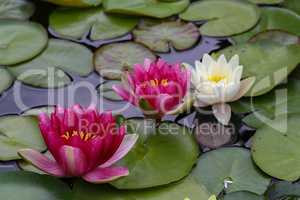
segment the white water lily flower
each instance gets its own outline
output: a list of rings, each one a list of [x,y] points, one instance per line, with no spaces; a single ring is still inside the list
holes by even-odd
[[[207,54],[203,56],[202,62],[198,61],[195,62],[195,69],[187,64],[184,64],[192,69],[192,78],[191,80],[194,91],[194,107],[204,107],[212,105],[213,113],[220,123],[227,125],[231,117],[231,107],[226,103],[235,101],[239,99],[246,94],[255,82],[255,78],[253,77],[248,78],[241,81],[243,70],[243,66],[239,64],[239,59],[238,55],[234,55],[228,63],[224,55],[220,56],[217,61]]]

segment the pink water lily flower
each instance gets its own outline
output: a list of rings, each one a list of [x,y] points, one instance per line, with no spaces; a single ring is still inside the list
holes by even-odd
[[[46,144],[54,159],[50,159],[36,150],[30,149],[23,149],[19,151],[19,155],[36,167],[50,175],[61,177],[81,177],[85,180],[92,183],[105,183],[128,175],[130,171],[125,167],[112,166],[127,154],[134,145],[137,140],[137,135],[133,134],[126,135],[126,129],[124,125],[118,127],[115,119],[111,113],[105,113],[99,114],[94,108],[84,109],[77,105],[70,108],[64,109],[58,106],[50,118],[45,113],[39,115],[40,129]]]
[[[160,119],[167,113],[182,104],[188,90],[189,86],[190,74],[189,70],[183,67],[179,64],[170,64],[161,59],[152,62],[151,60],[145,58],[144,64],[135,64],[132,73],[127,73],[123,76],[122,85],[114,85],[113,88],[115,92],[121,96],[124,100],[128,101],[134,105],[140,107],[145,116]]]

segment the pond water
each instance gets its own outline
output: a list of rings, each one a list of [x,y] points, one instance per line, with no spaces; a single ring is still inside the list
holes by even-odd
[[[72,102],[87,106],[92,102],[97,105],[101,105],[101,110],[117,110],[124,107],[125,102],[114,102],[102,99],[96,89],[99,85],[105,81],[95,72],[86,77],[81,77],[71,74],[69,74],[73,81],[73,83],[64,88],[54,89],[40,89],[25,85],[19,82],[17,82],[8,90],[0,96],[0,116],[14,114],[20,114],[29,109],[42,106],[61,105],[68,105]],[[162,58],[172,63],[179,62],[185,62],[193,64],[194,60],[201,58],[204,53],[208,53],[213,51],[230,45],[229,39],[223,38],[218,38],[202,37],[194,47],[188,50],[182,51],[171,50],[171,53],[161,54],[157,54]],[[54,7],[39,1],[34,1],[37,7],[36,12],[32,19],[44,25],[48,30],[49,37],[53,38],[57,38],[57,35],[48,29],[48,17]],[[132,38],[131,34],[122,37],[107,41],[99,41],[93,42],[87,39],[82,39],[80,42],[94,51],[96,49],[103,45],[114,42],[119,42],[131,40]],[[121,112],[126,117],[139,117],[143,116],[141,112],[133,106],[130,106]],[[0,162],[0,171],[18,170],[18,168],[15,162]],[[79,83],[84,81],[94,86],[95,90],[92,94],[87,88],[82,87],[78,87]],[[186,119],[184,125],[191,126],[195,115],[191,115]],[[247,127],[243,126],[240,130],[244,133],[252,133],[253,130],[248,129]],[[168,117],[167,120],[174,120],[174,117]],[[68,99],[70,92],[73,99]],[[236,145],[240,145],[239,141]]]

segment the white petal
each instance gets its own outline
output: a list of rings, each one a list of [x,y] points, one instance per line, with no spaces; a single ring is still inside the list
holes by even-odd
[[[240,83],[231,83],[233,84],[226,85],[224,92],[225,93],[224,96],[224,102],[229,102],[239,93],[240,89]]]
[[[238,66],[239,66],[239,56],[238,55],[234,55],[230,60],[228,63],[232,68],[233,69]]]
[[[232,79],[233,79],[232,81],[236,83],[240,82],[240,81],[242,77],[243,69],[243,67],[244,66],[240,65],[238,66],[234,69]]]
[[[251,77],[246,79],[245,79],[241,81],[240,85],[240,89],[238,93],[236,95],[231,101],[235,101],[239,99],[245,95],[251,88],[255,82],[256,78],[255,77]]]
[[[211,63],[214,62],[213,58],[209,55],[208,54],[204,54],[202,60],[202,64],[206,66],[210,66]]]
[[[227,65],[227,61],[225,55],[222,54],[218,59],[217,64],[218,62],[218,65],[222,67],[223,66]]]
[[[201,107],[199,108],[203,107],[206,107],[210,105],[208,104],[207,104],[198,100],[196,102],[195,100],[193,104],[194,106],[195,107],[199,107],[197,108]]]
[[[213,112],[214,115],[219,122],[224,125],[228,125],[229,122],[231,117],[231,109],[230,105],[226,104],[216,104],[212,106]]]

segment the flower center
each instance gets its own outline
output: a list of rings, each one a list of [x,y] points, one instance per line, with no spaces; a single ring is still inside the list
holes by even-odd
[[[81,140],[87,141],[91,139],[95,139],[93,138],[98,137],[94,134],[90,133],[85,133],[81,131],[82,132],[74,131],[73,132],[69,133],[71,132],[67,132],[60,136],[63,138],[67,140],[68,140],[72,137],[78,136],[82,139]]]
[[[142,84],[143,87],[147,87],[145,86],[149,85],[153,87],[156,87],[162,85],[160,86],[164,86],[164,87],[168,85],[168,79],[163,79],[160,81],[157,79],[153,79],[149,81],[146,81],[143,83]]]
[[[223,75],[212,75],[208,77],[208,79],[209,81],[217,83],[227,78]]]

